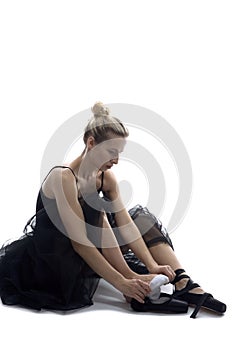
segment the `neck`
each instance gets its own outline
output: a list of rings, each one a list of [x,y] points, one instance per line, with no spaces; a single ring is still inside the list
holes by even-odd
[[[72,168],[76,175],[78,176],[80,166],[82,162],[85,158],[87,153],[87,149],[85,148],[80,155],[71,162],[72,163],[67,164],[68,166]],[[99,176],[102,172],[102,170],[98,170],[96,174],[96,171],[90,171],[92,172],[87,175],[92,175],[94,172],[96,176]]]

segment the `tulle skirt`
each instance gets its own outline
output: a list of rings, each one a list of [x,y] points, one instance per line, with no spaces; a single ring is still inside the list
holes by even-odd
[[[0,293],[3,304],[12,305],[17,304],[29,308],[39,310],[43,309],[66,310],[70,310],[92,305],[92,298],[99,282],[99,277],[74,250],[69,239],[63,234],[56,230],[44,229],[39,231],[36,230],[1,248],[0,253]]]
[[[38,225],[32,227],[33,229],[26,233],[18,239],[8,244],[5,244],[0,250],[0,294],[3,304],[10,305],[20,305],[24,307],[39,310],[43,309],[58,310],[70,310],[92,305],[93,303],[92,299],[97,287],[100,278],[74,250],[69,238],[53,226],[47,227]],[[172,243],[166,230],[161,223],[147,208],[138,205],[128,211],[140,231],[148,247],[155,245],[162,242],[169,244],[172,248]],[[126,261],[131,269],[139,273],[148,273],[145,265],[133,254],[128,245],[121,245],[122,252]],[[117,229],[114,214],[107,213],[110,224],[113,229]],[[148,228],[144,229],[146,224]]]

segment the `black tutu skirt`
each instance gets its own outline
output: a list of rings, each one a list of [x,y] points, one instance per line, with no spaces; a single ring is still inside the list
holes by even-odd
[[[0,250],[0,295],[3,304],[10,305],[19,305],[38,310],[44,309],[63,310],[70,310],[92,305],[92,298],[96,290],[100,278],[89,266],[74,249],[70,240],[63,230],[58,229],[58,221],[62,225],[57,208],[55,200],[45,197],[40,189],[38,196],[36,207],[36,213],[33,217],[29,219],[24,229],[24,234],[18,239],[10,243],[5,244]],[[97,221],[101,215],[98,211],[93,212],[88,211],[87,220],[89,215]],[[52,211],[57,220],[56,225],[49,219],[52,217],[47,214]]]
[[[92,299],[97,287],[100,278],[77,253],[74,249],[69,238],[59,230],[51,221],[47,214],[45,201],[56,210],[56,204],[55,200],[44,197],[42,202],[43,193],[40,190],[37,200],[36,213],[27,223],[24,230],[24,234],[18,239],[10,243],[4,245],[0,250],[0,294],[3,305],[20,305],[27,308],[38,310],[44,309],[57,310],[70,310],[92,305],[93,303]],[[148,247],[163,242],[172,245],[168,235],[162,225],[147,209],[137,205],[129,211],[132,218],[140,231],[145,224],[145,220],[150,222],[148,231],[143,233],[143,237]],[[147,269],[135,256],[132,251],[128,249],[127,245],[120,244],[126,261],[131,268],[139,273],[148,273]],[[97,222],[101,223],[101,212],[90,208],[83,202],[81,203],[86,221],[90,223]],[[117,229],[113,214],[107,213],[110,224],[113,229]]]
[[[65,310],[69,310],[92,305],[92,297],[98,285],[99,278],[94,272],[74,250],[68,238],[63,234],[51,229],[46,230],[44,229],[22,236],[21,238],[2,248],[0,252],[0,293],[3,304],[12,305],[16,304],[31,308],[38,310],[44,309]]]

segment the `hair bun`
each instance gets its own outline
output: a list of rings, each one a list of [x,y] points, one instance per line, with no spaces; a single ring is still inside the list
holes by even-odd
[[[91,109],[94,115],[94,117],[98,117],[96,118],[103,116],[108,116],[109,114],[109,108],[105,106],[104,105],[102,102],[96,102],[92,108]]]

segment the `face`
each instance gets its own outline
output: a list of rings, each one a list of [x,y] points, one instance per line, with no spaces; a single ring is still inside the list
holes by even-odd
[[[119,159],[119,153],[123,152],[126,143],[126,139],[121,137],[115,137],[117,138],[112,138],[108,140],[104,141],[99,144],[94,143],[94,147],[92,147],[88,150],[93,154],[90,154],[90,158],[97,168],[102,171],[105,171],[111,168],[112,166],[117,164]]]

